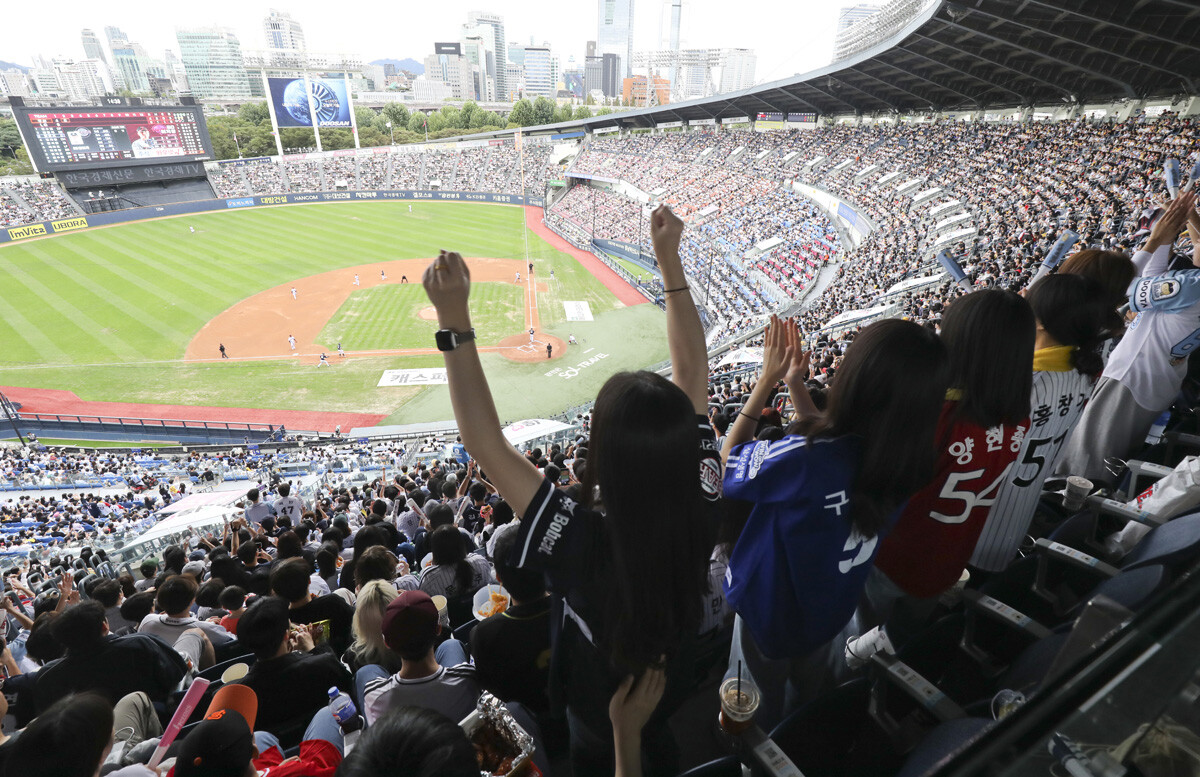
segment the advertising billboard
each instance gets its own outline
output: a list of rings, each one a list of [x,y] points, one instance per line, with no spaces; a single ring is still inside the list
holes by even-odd
[[[307,92],[304,78],[268,78],[271,98],[279,127],[296,127],[309,128],[313,126],[313,116],[320,128],[351,128],[351,105],[345,82],[341,80],[309,78]]]
[[[200,106],[168,106],[161,107],[85,108],[56,107],[50,108],[15,107],[13,112],[36,169],[41,172],[105,168],[137,164],[201,161],[211,159],[213,153]]]

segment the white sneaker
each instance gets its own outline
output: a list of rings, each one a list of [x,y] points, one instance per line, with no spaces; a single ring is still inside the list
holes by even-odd
[[[895,650],[883,626],[877,626],[864,634],[857,637],[848,638],[845,648],[845,660],[848,667],[854,671],[865,666],[873,655],[881,651],[894,655]]]

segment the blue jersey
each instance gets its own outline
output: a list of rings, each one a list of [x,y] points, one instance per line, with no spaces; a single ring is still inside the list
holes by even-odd
[[[829,641],[852,619],[878,546],[878,537],[864,538],[851,528],[849,512],[851,485],[859,464],[860,444],[854,437],[810,440],[793,434],[775,442],[752,442],[734,448],[724,478],[725,497],[754,503],[751,513],[730,557],[725,586],[728,601],[748,626],[760,650],[769,658],[802,657]]]

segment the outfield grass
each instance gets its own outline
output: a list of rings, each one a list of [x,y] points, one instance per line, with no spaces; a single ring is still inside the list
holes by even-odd
[[[609,258],[616,261],[622,267],[636,278],[640,276],[644,279],[648,279],[654,277],[658,277],[654,273],[641,265],[612,254],[608,254]]]
[[[468,256],[526,259],[535,262],[535,275],[549,290],[537,293],[541,328],[559,336],[593,337],[612,355],[570,380],[545,378],[543,364],[520,365],[486,354],[484,364],[500,378],[505,391],[496,390],[501,416],[512,419],[550,414],[593,395],[600,382],[616,369],[632,369],[665,359],[665,318],[653,305],[626,308],[580,264],[525,229],[521,208],[465,203],[419,203],[407,214],[407,203],[335,203],[231,211],[144,222],[4,245],[0,254],[0,385],[68,389],[87,400],[382,413],[393,422],[444,420],[451,416],[444,388],[376,388],[382,370],[441,365],[441,356],[333,359],[333,369],[318,370],[286,361],[181,363],[187,344],[207,321],[244,298],[300,277],[376,261],[436,256],[438,249],[457,250]],[[330,324],[359,330],[363,339],[384,348],[406,347],[393,326],[370,321],[371,315],[345,316],[346,306]],[[431,347],[433,324],[414,318],[401,329],[412,332],[412,346]],[[564,301],[588,301],[595,322],[565,323]],[[419,284],[375,288],[405,291],[409,310],[426,306]],[[371,295],[362,301],[362,310],[387,307],[395,298]],[[480,318],[491,316],[491,304],[475,307]],[[344,347],[369,349],[353,344],[343,329]],[[523,330],[523,323],[497,337]]]
[[[431,306],[429,300],[420,284],[411,283],[360,289],[353,293],[324,327],[316,341],[333,351],[339,341],[346,350],[377,350],[431,347],[437,327],[436,321],[422,319],[418,313]],[[493,345],[506,336],[522,331],[526,326],[524,289],[511,283],[471,283],[470,309],[480,345]]]

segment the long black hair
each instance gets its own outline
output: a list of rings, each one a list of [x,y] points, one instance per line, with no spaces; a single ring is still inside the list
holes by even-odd
[[[430,538],[430,546],[434,564],[439,566],[453,565],[455,570],[455,582],[458,596],[474,592],[470,589],[475,572],[466,559],[466,551],[459,529],[453,525],[443,525],[434,530]]]
[[[713,538],[704,517],[699,481],[700,463],[698,422],[694,407],[684,391],[654,372],[622,372],[610,378],[599,392],[593,412],[590,442],[582,488],[583,504],[593,506],[597,492],[606,514],[607,558],[595,559],[598,569],[596,598],[605,604],[598,642],[619,672],[636,674],[674,651],[685,634],[695,633],[699,625]]]
[[[1082,275],[1060,273],[1045,278],[1030,290],[1027,299],[1041,328],[1060,345],[1074,347],[1070,359],[1071,366],[1083,375],[1097,377],[1104,368],[1099,348],[1108,335],[1104,328],[1112,312],[1099,283]]]
[[[1010,291],[987,289],[973,292],[955,300],[948,308],[942,320],[941,337],[948,351],[951,371],[950,386],[962,392],[955,414],[985,429],[1002,424],[1019,424],[1029,415],[1032,386],[1032,361],[1037,322],[1031,307],[1022,297]]]
[[[935,334],[916,323],[890,318],[870,325],[856,335],[832,381],[826,413],[792,425],[809,438],[854,435],[862,440],[860,464],[851,484],[849,516],[855,530],[864,537],[873,537],[885,526],[890,513],[933,478],[936,461],[936,428],[949,379],[949,361],[945,346]]]

